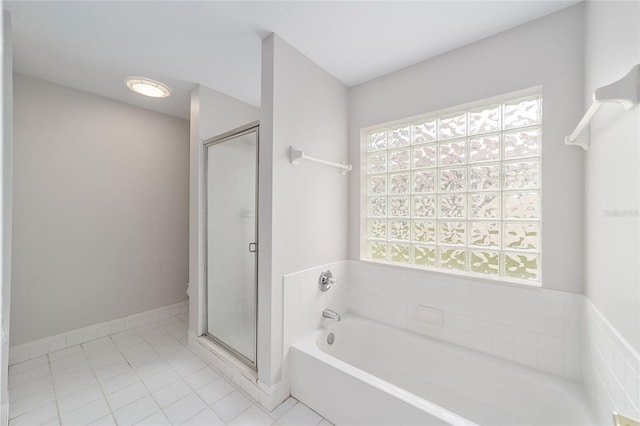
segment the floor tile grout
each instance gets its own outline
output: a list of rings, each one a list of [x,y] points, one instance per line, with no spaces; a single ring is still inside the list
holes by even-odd
[[[184,414],[189,416],[186,423],[208,411],[223,421],[214,407],[235,392],[248,402],[248,406],[233,415],[225,424],[229,423],[256,407],[271,420],[270,424],[276,426],[299,404],[315,414],[319,415],[294,399],[294,403],[276,418],[263,407],[242,389],[205,361],[186,344],[187,316],[180,314],[174,316],[107,335],[44,355],[49,375],[45,376],[49,379],[54,400],[37,407],[31,407],[19,416],[11,417],[10,425],[18,424],[15,420],[54,403],[58,423],[62,424],[62,410],[59,403],[67,397],[71,403],[74,396],[82,398],[80,394],[97,385],[101,396],[91,402],[82,402],[64,415],[68,417],[91,404],[99,404],[102,400],[110,412],[88,422],[96,422],[109,416],[114,423],[119,423],[115,413],[128,407],[132,408],[144,398],[150,398],[154,408],[153,412],[134,422],[139,423],[158,415],[171,422],[166,410],[182,401],[186,403],[188,398],[204,405],[204,409]],[[182,381],[190,392],[161,407],[158,393]],[[126,403],[114,410],[113,395],[139,383],[146,393],[130,401],[124,396]],[[203,388],[222,380],[232,390],[219,396],[209,404],[200,393]],[[187,378],[204,369],[212,370],[216,378],[197,388]],[[107,393],[105,383],[131,373],[133,382]],[[9,376],[26,373],[40,367],[39,361],[33,362],[35,358],[14,365],[30,363],[30,368],[12,367],[17,372]],[[155,361],[167,365],[157,371],[149,370],[150,374],[143,374],[144,366],[153,366]],[[166,383],[162,383],[160,375],[171,371],[177,378]],[[162,384],[152,392],[149,380],[155,376]],[[17,386],[27,385],[43,378],[29,379],[29,375],[24,375],[27,381]],[[82,385],[81,379],[89,376],[95,384]],[[118,362],[128,367],[126,372],[118,373]],[[66,386],[69,393],[60,398],[60,389]],[[82,358],[82,364],[67,360],[73,357]],[[83,368],[84,362],[89,371],[79,373],[74,370]],[[130,349],[145,343],[149,349]],[[73,380],[80,380],[78,389],[73,388]],[[26,400],[34,395],[24,395],[18,401]],[[140,363],[131,361],[141,355]],[[105,357],[105,366],[97,361]],[[142,354],[147,354],[149,361],[145,361]],[[102,338],[104,343],[96,345]],[[324,420],[321,416],[319,423]]]

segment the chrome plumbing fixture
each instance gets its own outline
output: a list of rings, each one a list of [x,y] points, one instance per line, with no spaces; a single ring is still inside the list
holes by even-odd
[[[333,278],[332,272],[328,269],[326,269],[322,271],[318,281],[318,285],[320,290],[323,291],[328,291],[332,286],[337,284],[337,279]]]
[[[336,312],[330,309],[326,308],[325,308],[322,313],[323,318],[331,319],[333,320],[340,321],[341,319],[340,315]]]

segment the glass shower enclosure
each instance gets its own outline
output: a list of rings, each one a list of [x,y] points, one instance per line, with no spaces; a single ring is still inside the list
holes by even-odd
[[[206,335],[250,367],[256,370],[257,288],[257,187],[258,126],[254,125],[205,142],[206,268]]]

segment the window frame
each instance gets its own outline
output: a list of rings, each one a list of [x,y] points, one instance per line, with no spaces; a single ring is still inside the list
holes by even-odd
[[[360,128],[360,209],[359,214],[360,226],[359,257],[361,261],[390,266],[438,273],[450,276],[470,277],[493,282],[522,285],[529,287],[542,287],[543,277],[543,200],[544,196],[543,183],[544,98],[542,86],[536,86],[446,108]],[[538,261],[538,272],[536,280],[504,276],[503,271],[503,262],[501,256],[498,265],[499,269],[498,274],[479,273],[468,270],[470,260],[466,259],[466,271],[442,268],[436,259],[436,266],[427,266],[411,263],[413,259],[413,222],[415,218],[413,214],[413,188],[408,192],[410,213],[407,219],[409,223],[409,263],[391,261],[387,254],[387,260],[374,259],[367,257],[368,227],[368,161],[368,136],[373,131],[384,128],[388,129],[402,125],[411,124],[419,120],[436,119],[449,115],[464,112],[467,118],[470,110],[499,104],[530,97],[539,97],[540,107],[540,123],[527,126],[514,127],[513,130],[539,127],[540,133],[538,155],[527,159],[536,159],[538,163],[538,189],[530,189],[539,193],[538,204],[538,218],[534,220],[514,220],[518,222],[535,222],[539,224],[537,239],[537,251],[522,252],[536,254]],[[495,220],[499,222],[501,236],[498,248],[489,250],[497,251],[501,254],[519,251],[503,247],[504,224],[515,221],[506,217],[503,203],[504,185],[504,165],[510,162],[504,156],[504,144],[503,135],[512,129],[505,129],[501,122],[499,131],[500,137],[500,181],[499,190],[501,199],[500,208],[500,216]],[[416,170],[411,159],[409,169],[398,173],[409,173],[409,185],[413,186],[413,177]],[[460,248],[468,253],[479,248],[470,243],[468,238]],[[439,187],[440,176],[437,176],[436,192],[432,193],[437,199],[444,194]],[[463,137],[446,139],[447,141],[468,140],[470,136],[467,128]],[[436,233],[438,233],[441,219],[438,212],[431,220],[436,223]],[[439,257],[440,248],[444,247],[437,238],[433,245],[436,249],[436,256]],[[467,169],[474,164],[467,159],[459,166]],[[463,220],[466,226],[473,221],[466,213]],[[441,165],[439,161],[432,169],[439,175]],[[459,193],[467,195],[474,192],[467,187]],[[388,200],[391,195],[388,181],[385,196]],[[387,213],[384,218],[387,222],[387,229],[391,216]],[[434,143],[437,147],[443,141],[438,137]],[[388,169],[384,174],[389,179],[392,173]],[[415,147],[412,140],[407,148]],[[436,209],[441,206],[437,200]],[[485,135],[491,133],[481,133],[477,135]],[[519,189],[521,193],[528,189]],[[387,234],[387,245],[390,240]],[[470,206],[464,206],[467,211]],[[470,233],[467,227],[466,235]],[[465,146],[466,154],[469,149]],[[388,153],[388,146],[384,151]],[[501,121],[503,116],[501,109]]]

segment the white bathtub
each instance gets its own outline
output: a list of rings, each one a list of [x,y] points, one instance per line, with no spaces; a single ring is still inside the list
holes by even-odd
[[[440,424],[463,425],[555,425],[562,426],[594,424],[593,415],[581,387],[575,383],[486,355],[357,317],[346,317],[295,342],[290,349],[290,379],[292,395],[337,425],[432,425]],[[331,346],[326,340],[329,333],[334,333],[335,341]]]

